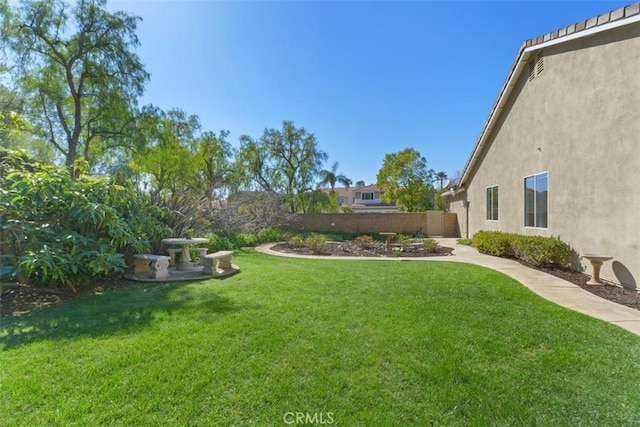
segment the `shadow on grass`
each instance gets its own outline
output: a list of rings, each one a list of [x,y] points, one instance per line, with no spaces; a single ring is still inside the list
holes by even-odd
[[[101,294],[91,295],[58,305],[45,308],[12,318],[3,318],[0,327],[0,349],[5,350],[40,341],[55,340],[66,340],[81,337],[95,337],[133,331],[146,327],[155,319],[168,317],[189,311],[194,311],[212,314],[222,314],[240,310],[230,300],[221,296],[205,285],[204,290],[192,287],[187,281],[182,283],[150,284],[139,285],[133,288],[113,290]]]

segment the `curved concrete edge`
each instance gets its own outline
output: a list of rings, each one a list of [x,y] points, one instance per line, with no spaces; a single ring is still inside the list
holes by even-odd
[[[516,261],[482,254],[473,248],[465,245],[459,245],[456,238],[435,238],[441,246],[450,247],[454,249],[452,256],[415,258],[341,257],[313,256],[307,256],[277,252],[270,249],[276,243],[263,245],[256,247],[256,251],[270,255],[297,258],[308,258],[328,260],[369,260],[393,262],[402,261],[423,261],[458,262],[478,265],[498,271],[516,280],[538,295],[549,301],[566,308],[615,325],[640,336],[640,311],[609,301],[591,293],[572,283],[549,274],[525,266]]]
[[[217,275],[212,275],[203,273],[201,268],[194,271],[181,271],[183,272],[170,271],[169,277],[163,278],[152,278],[148,273],[135,275],[136,274],[128,273],[123,276],[125,279],[139,282],[156,283],[167,283],[189,281],[195,281],[221,278],[236,274],[240,271],[240,267],[234,264],[231,264],[232,267],[227,269],[217,269]]]

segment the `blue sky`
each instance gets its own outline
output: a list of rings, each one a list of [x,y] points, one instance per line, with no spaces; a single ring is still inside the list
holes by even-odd
[[[339,170],[354,181],[374,182],[385,155],[411,146],[425,156],[429,167],[453,175],[462,170],[521,45],[526,40],[632,3],[615,1],[559,1],[285,2],[249,2],[130,0],[108,2],[111,10],[124,10],[143,19],[137,30],[141,45],[136,51],[152,76],[140,105],[153,104],[165,110],[177,108],[199,116],[204,130],[229,130],[229,139],[236,147],[242,134],[258,139],[266,128],[279,128],[286,119],[316,135],[320,148],[330,156],[327,165],[339,161]]]

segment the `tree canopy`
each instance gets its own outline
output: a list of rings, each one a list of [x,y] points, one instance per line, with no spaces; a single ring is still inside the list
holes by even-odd
[[[312,192],[316,179],[323,164],[327,158],[327,154],[319,149],[315,135],[307,132],[304,128],[295,128],[293,121],[283,121],[281,129],[265,129],[263,134],[257,141],[246,135],[240,136],[241,146],[237,164],[246,172],[247,179],[261,190],[283,194],[290,212],[305,211],[303,200],[305,193]]]
[[[405,148],[399,152],[385,155],[382,167],[377,174],[377,186],[384,191],[380,198],[386,203],[394,201],[401,210],[409,212],[415,212],[427,210],[433,207],[432,197],[434,173],[433,169],[427,169],[427,161],[419,152],[412,148]]]
[[[12,58],[13,76],[27,102],[29,120],[37,130],[64,158],[66,165],[71,168],[78,157],[83,157],[91,163],[103,152],[122,143],[122,136],[131,130],[137,99],[142,93],[149,76],[137,55],[131,50],[140,44],[135,32],[139,18],[120,11],[111,13],[105,9],[106,0],[80,0],[72,6],[61,0],[24,0],[19,7],[3,9],[2,33]]]

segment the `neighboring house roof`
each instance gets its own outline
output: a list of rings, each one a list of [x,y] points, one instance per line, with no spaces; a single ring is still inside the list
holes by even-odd
[[[382,191],[374,184],[370,184],[372,185],[369,185],[358,187],[354,189],[354,192],[368,192]]]
[[[501,114],[518,80],[522,74],[528,72],[528,64],[531,57],[546,47],[588,36],[625,25],[640,22],[640,2],[639,2],[577,23],[526,41],[521,46],[504,84],[468,160],[464,168],[457,187],[442,194],[447,196],[457,194],[465,190],[465,185],[474,167],[480,160],[485,147],[490,141],[489,137]]]

